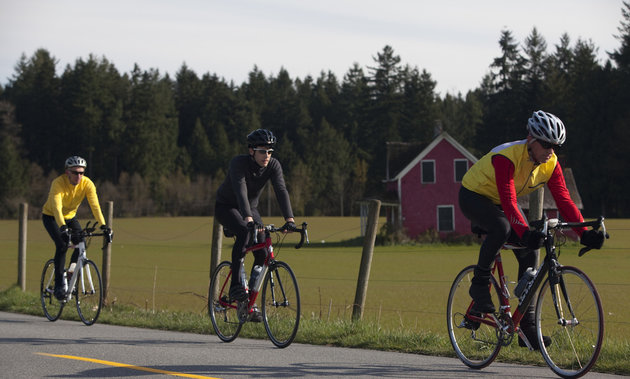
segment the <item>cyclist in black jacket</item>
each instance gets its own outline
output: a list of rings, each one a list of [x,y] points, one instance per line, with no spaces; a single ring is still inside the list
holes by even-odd
[[[240,263],[244,257],[245,247],[251,244],[252,237],[249,232],[252,223],[263,224],[258,208],[259,199],[266,182],[271,180],[280,208],[286,222],[284,226],[290,231],[296,228],[288,191],[287,191],[280,162],[271,156],[276,139],[272,132],[266,129],[257,129],[247,136],[249,154],[239,155],[231,160],[227,176],[225,180],[218,189],[215,207],[215,216],[225,229],[234,234],[236,239],[232,252],[232,277],[230,291],[230,298],[241,301],[247,299],[247,294],[239,278]],[[265,250],[258,250],[253,252],[254,256],[254,265],[263,265],[265,257]]]

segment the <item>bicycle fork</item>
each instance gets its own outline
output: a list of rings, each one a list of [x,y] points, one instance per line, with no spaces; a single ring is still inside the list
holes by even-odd
[[[549,275],[550,291],[555,310],[556,311],[557,323],[562,326],[574,326],[579,325],[579,322],[575,316],[575,313],[571,304],[566,286],[563,276],[559,273],[558,266],[554,266]],[[563,306],[563,298],[569,315],[571,315],[569,319],[565,318],[565,310]]]

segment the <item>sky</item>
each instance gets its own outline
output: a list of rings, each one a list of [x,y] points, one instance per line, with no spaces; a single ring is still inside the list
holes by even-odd
[[[572,46],[579,39],[592,42],[598,49],[598,58],[602,64],[608,59],[607,53],[619,49],[620,43],[615,37],[622,20],[623,0],[537,0],[523,1],[501,0],[310,0],[0,0],[0,85],[6,86],[15,73],[15,67],[22,55],[30,58],[38,48],[45,48],[57,61],[57,72],[60,76],[67,65],[74,66],[77,59],[87,60],[91,54],[99,58],[106,58],[121,73],[130,73],[136,63],[143,70],[155,69],[174,78],[184,63],[199,76],[209,73],[239,85],[246,81],[250,72],[256,67],[267,76],[276,76],[283,67],[292,78],[319,77],[322,71],[334,73],[340,82],[355,63],[367,74],[377,55],[388,44],[401,59],[401,64],[427,71],[437,83],[436,90],[439,95],[464,93],[478,87],[494,58],[501,55],[499,41],[502,30],[510,30],[518,43],[522,45],[535,27],[546,40],[548,53],[553,53],[563,33],[569,34]]]

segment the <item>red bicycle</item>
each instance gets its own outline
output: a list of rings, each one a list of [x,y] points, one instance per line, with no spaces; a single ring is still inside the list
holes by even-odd
[[[288,264],[275,259],[272,241],[272,233],[278,237],[278,241],[283,240],[286,232],[298,232],[302,235],[300,241],[294,248],[299,249],[305,241],[308,243],[307,224],[303,223],[301,228],[288,230],[270,225],[264,226],[265,240],[259,243],[255,240],[253,245],[246,247],[246,252],[263,249],[267,252],[264,264],[254,283],[247,283],[243,262],[241,261],[240,273],[241,282],[248,291],[249,297],[246,301],[236,301],[229,298],[229,291],[232,273],[230,261],[224,261],[218,265],[212,276],[208,301],[208,307],[213,327],[218,337],[225,342],[230,342],[236,339],[244,323],[250,320],[254,311],[254,305],[262,287],[262,318],[267,334],[274,345],[281,348],[289,346],[295,337],[298,329],[300,317],[300,297],[296,277]],[[253,227],[258,230],[258,225]]]
[[[604,317],[601,300],[594,285],[585,273],[576,267],[561,265],[558,261],[560,253],[556,251],[555,240],[565,236],[561,232],[566,229],[585,226],[603,230],[607,239],[603,216],[590,222],[568,223],[545,218],[531,225],[547,235],[544,245],[546,256],[537,271],[529,270],[532,275],[517,284],[518,306],[512,316],[510,302],[510,293],[502,264],[500,251],[496,255],[489,287],[494,303],[500,305],[496,313],[479,314],[471,311],[473,303],[468,293],[475,265],[464,268],[456,277],[450,290],[447,306],[447,323],[450,340],[456,354],[463,363],[472,368],[481,369],[491,364],[497,356],[502,346],[509,345],[517,333],[532,350],[532,345],[518,326],[523,316],[538,291],[535,310],[535,324],[541,353],[548,366],[558,375],[565,378],[577,378],[587,373],[595,364],[602,346],[604,330]],[[550,336],[552,343],[548,346],[544,346],[543,336]],[[591,249],[584,247],[579,251],[579,257]],[[505,249],[524,248],[519,246],[504,245]]]

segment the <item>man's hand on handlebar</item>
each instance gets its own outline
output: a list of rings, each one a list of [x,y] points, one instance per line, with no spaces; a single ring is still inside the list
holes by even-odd
[[[59,231],[61,236],[62,241],[66,244],[68,244],[70,241],[70,236],[72,232],[71,229],[69,229],[67,225],[64,224],[59,227]]]
[[[100,230],[101,228],[102,233],[105,235],[107,243],[111,243],[113,240],[113,232],[111,228],[110,228],[106,225],[101,225]]]
[[[584,232],[581,237],[580,242],[589,248],[594,249],[599,249],[603,246],[604,238],[604,232],[601,230],[596,230],[592,229]]]

